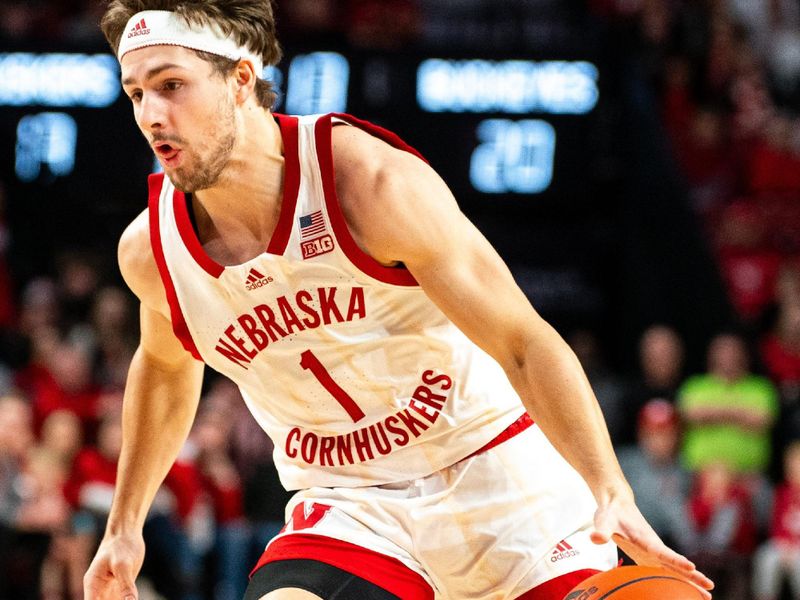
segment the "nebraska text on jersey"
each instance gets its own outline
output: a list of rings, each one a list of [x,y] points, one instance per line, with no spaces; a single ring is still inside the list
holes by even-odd
[[[215,350],[232,362],[246,369],[248,364],[263,350],[270,344],[297,332],[315,328],[335,322],[340,323],[364,318],[366,314],[363,287],[354,287],[349,290],[342,290],[337,299],[338,288],[320,288],[312,292],[301,290],[292,297],[278,296],[273,306],[262,304],[255,306],[250,313],[246,313],[238,317],[235,323],[230,324],[219,339]]]

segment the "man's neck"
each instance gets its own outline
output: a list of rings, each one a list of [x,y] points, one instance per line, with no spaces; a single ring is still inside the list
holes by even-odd
[[[270,112],[255,107],[244,110],[239,124],[237,141],[228,165],[215,186],[193,194],[193,204],[201,241],[212,254],[212,258],[233,262],[250,258],[241,256],[254,252],[256,248],[264,248],[270,239],[280,213],[284,173],[283,142],[279,126]]]

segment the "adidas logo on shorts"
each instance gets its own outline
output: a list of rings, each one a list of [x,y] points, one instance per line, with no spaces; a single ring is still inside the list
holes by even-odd
[[[563,540],[558,544],[557,544],[551,555],[550,560],[555,563],[560,560],[573,557],[579,555],[579,551],[574,549],[569,543]]]

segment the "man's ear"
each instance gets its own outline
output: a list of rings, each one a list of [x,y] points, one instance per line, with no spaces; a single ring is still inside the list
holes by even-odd
[[[234,75],[236,82],[236,103],[243,104],[254,92],[255,85],[258,78],[253,65],[249,60],[242,59],[237,66]]]

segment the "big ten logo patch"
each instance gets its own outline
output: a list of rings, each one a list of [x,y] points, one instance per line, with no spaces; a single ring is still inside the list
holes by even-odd
[[[327,234],[310,240],[301,242],[302,255],[304,260],[331,252],[334,248],[334,243],[331,236]]]

